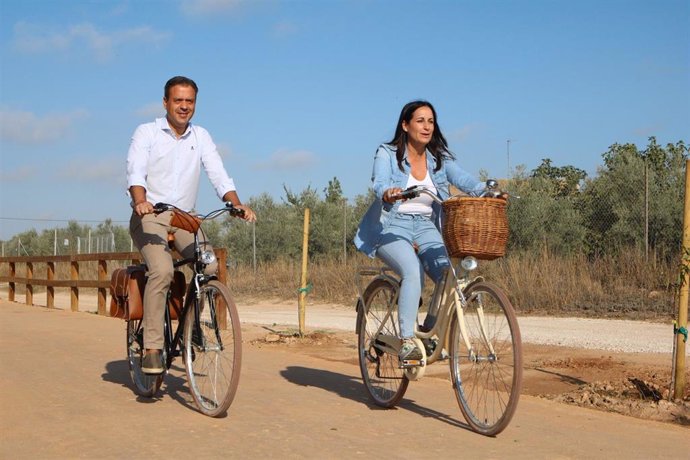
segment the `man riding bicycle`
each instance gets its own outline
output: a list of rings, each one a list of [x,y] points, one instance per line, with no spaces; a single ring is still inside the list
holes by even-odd
[[[184,257],[190,257],[194,250],[194,234],[170,225],[172,211],[155,214],[153,204],[160,202],[168,203],[188,212],[194,209],[197,200],[200,172],[203,167],[219,198],[244,211],[244,220],[251,222],[257,220],[254,212],[240,201],[232,178],[228,176],[216,147],[208,131],[190,122],[194,114],[198,88],[195,82],[187,77],[177,76],[172,78],[165,84],[163,102],[167,116],[138,126],[133,134],[127,158],[127,184],[133,210],[130,222],[130,236],[141,253],[148,270],[148,277],[143,300],[144,308],[143,321],[145,354],[142,365],[142,372],[149,374],[159,374],[165,371],[162,352],[164,341],[163,333],[167,291],[173,278],[173,263],[171,251],[168,245],[168,234],[174,234],[174,248]],[[208,250],[212,250],[210,243],[206,242],[203,233],[199,231],[198,236],[200,243]],[[206,273],[213,274],[217,269],[217,261],[207,266]]]

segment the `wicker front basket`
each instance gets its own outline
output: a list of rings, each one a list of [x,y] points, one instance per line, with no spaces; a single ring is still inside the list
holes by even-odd
[[[443,202],[444,218],[442,233],[449,255],[455,257],[473,256],[483,260],[490,260],[501,257],[505,254],[508,235],[508,223],[506,211],[506,200],[491,198],[455,197]]]

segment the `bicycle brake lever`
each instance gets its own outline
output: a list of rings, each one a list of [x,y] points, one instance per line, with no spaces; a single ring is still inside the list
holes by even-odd
[[[245,211],[242,209],[238,208],[233,204],[230,202],[226,202],[225,204],[229,211],[230,215],[237,217],[242,217],[245,215]]]
[[[417,197],[420,195],[422,188],[419,186],[411,186],[400,193],[398,196],[403,199],[409,199]]]
[[[159,202],[154,205],[153,208],[154,213],[161,213],[170,210],[174,209],[173,208],[172,206],[165,203]]]

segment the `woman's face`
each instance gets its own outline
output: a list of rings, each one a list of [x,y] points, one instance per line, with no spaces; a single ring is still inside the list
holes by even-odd
[[[432,110],[427,106],[422,106],[415,110],[409,122],[403,121],[402,125],[403,129],[408,135],[408,142],[420,145],[426,145],[431,141],[435,126],[435,122]]]

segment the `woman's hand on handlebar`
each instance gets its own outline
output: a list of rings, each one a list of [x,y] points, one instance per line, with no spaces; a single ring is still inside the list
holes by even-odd
[[[393,203],[401,198],[400,194],[403,190],[401,188],[397,187],[393,187],[384,191],[382,198],[383,201],[389,203]]]

